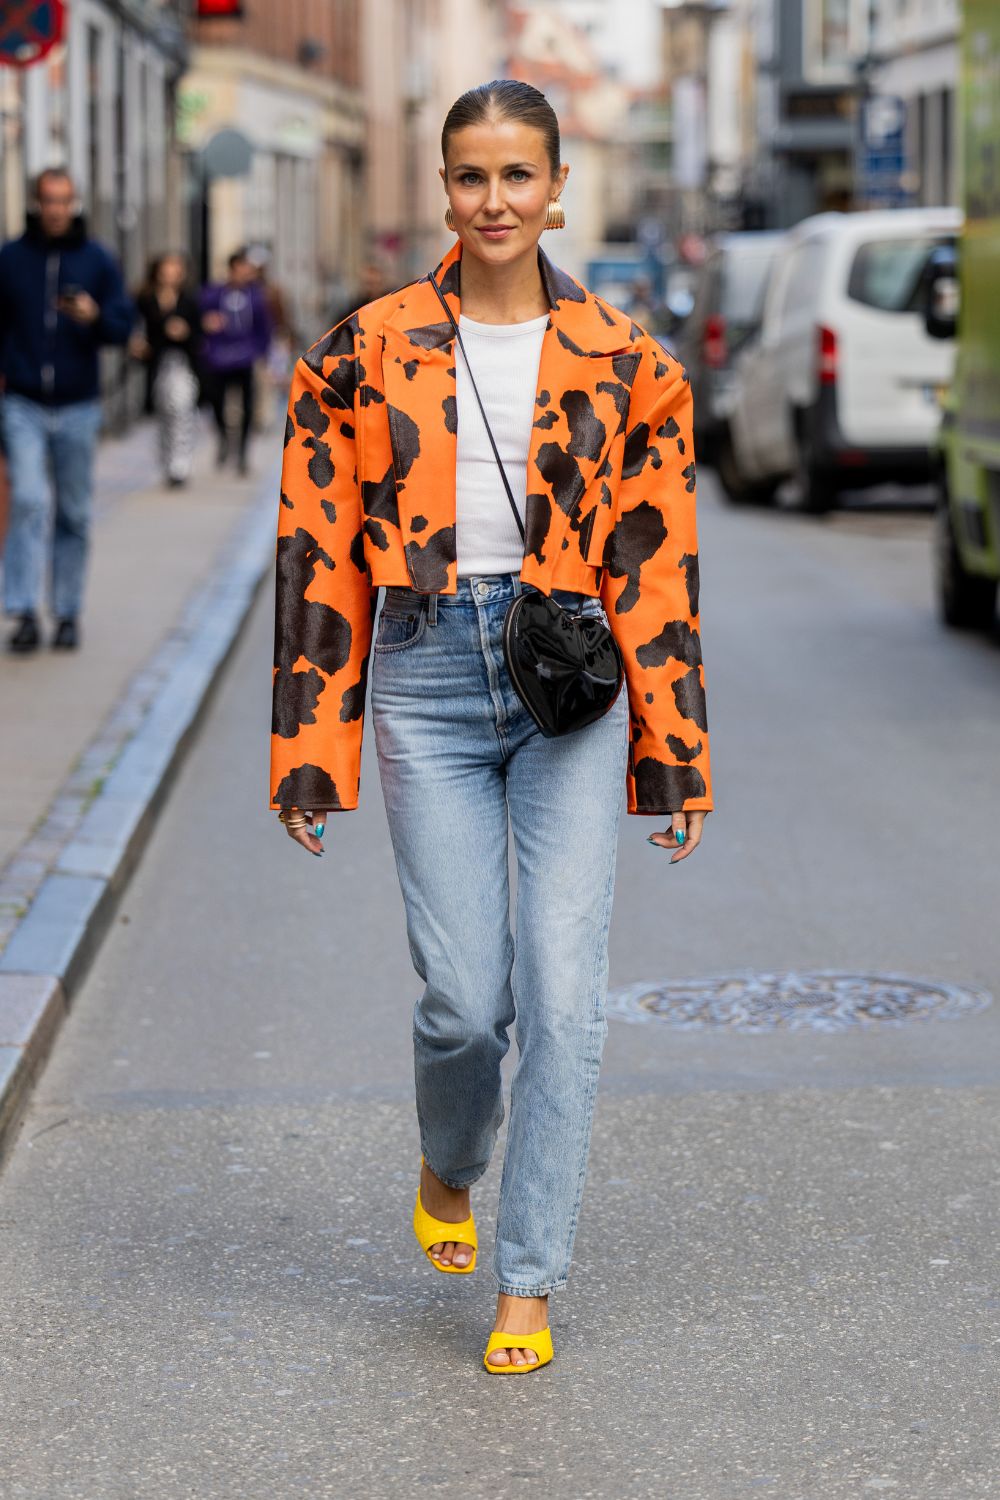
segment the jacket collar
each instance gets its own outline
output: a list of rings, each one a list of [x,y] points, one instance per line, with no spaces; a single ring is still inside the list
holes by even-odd
[[[631,321],[616,310],[605,309],[591,292],[553,263],[539,244],[537,248],[538,264],[550,311],[550,328],[546,328],[546,339],[552,327],[563,334],[584,354],[604,354],[621,352],[629,346],[631,332]],[[438,348],[450,343],[455,334],[428,279],[430,274],[437,281],[457,321],[461,310],[460,273],[463,245],[457,238],[452,246],[431,272],[405,288],[397,305],[386,319],[386,324],[407,333],[411,339],[426,348]]]

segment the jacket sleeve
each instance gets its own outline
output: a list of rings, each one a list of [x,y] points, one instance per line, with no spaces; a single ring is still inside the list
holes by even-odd
[[[95,334],[98,344],[123,345],[128,341],[136,320],[136,305],[126,291],[120,266],[113,256],[105,251],[98,299],[100,313],[94,325]]]
[[[278,510],[270,794],[270,807],[345,810],[357,807],[368,665],[378,590],[373,588],[365,556],[355,446],[356,416],[352,398],[354,355],[353,330],[342,324],[296,363],[291,386]]]
[[[630,712],[631,730],[626,786],[628,814],[654,814],[713,809],[699,615],[699,574],[691,393],[685,370],[650,335],[643,333],[635,344],[642,356],[633,382],[616,519],[604,551],[601,598],[624,659]]]

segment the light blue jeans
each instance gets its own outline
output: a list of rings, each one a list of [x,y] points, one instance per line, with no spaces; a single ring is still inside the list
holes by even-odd
[[[556,739],[543,737],[509,682],[501,646],[502,621],[511,598],[528,586],[514,573],[459,578],[457,595],[422,595],[401,587],[388,587],[373,646],[371,708],[381,782],[405,909],[411,957],[425,988],[413,1012],[416,1100],[421,1146],[429,1167],[443,1182],[464,1188],[486,1172],[504,1116],[501,1066],[514,1022],[519,1056],[511,1081],[508,1135],[501,1179],[493,1273],[501,1292],[534,1297],[565,1287],[583,1191],[600,1062],[606,1037],[607,949],[629,733],[626,689],[601,720]],[[509,922],[508,817],[514,840],[517,874],[514,936]],[[556,589],[557,602],[575,605],[583,596]],[[600,600],[588,598],[584,610],[605,617]]]
[[[56,618],[76,617],[81,611],[89,536],[95,450],[101,419],[101,405],[97,399],[50,407],[13,393],[2,400],[4,432],[10,485],[10,514],[4,554],[4,609],[10,616],[39,612],[49,535],[49,475],[54,493],[51,551],[51,609]]]

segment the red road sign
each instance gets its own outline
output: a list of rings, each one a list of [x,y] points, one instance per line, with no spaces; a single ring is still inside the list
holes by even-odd
[[[63,0],[3,0],[0,4],[0,66],[27,67],[43,59],[63,38],[65,13]]]

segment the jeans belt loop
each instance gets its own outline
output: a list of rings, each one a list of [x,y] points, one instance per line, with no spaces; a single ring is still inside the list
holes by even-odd
[[[437,624],[437,616],[438,598],[436,593],[433,592],[428,595],[427,606],[427,616],[429,625],[434,626]]]

